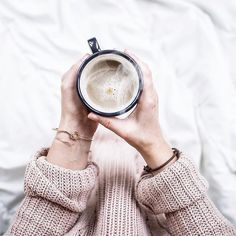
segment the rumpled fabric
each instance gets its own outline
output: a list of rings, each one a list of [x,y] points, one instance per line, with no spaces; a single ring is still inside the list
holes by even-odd
[[[159,95],[161,125],[166,138],[171,145],[185,151],[201,169],[201,172],[209,182],[209,195],[218,208],[236,226],[236,160],[235,155],[236,119],[235,106],[236,102],[235,85],[236,70],[234,64],[236,60],[236,5],[235,1],[173,0],[110,1],[106,0],[98,1],[93,0],[85,1],[41,1],[36,3],[28,0],[17,2],[2,0],[0,6],[0,104],[1,108],[0,125],[1,135],[0,150],[0,232],[4,232],[24,196],[23,189],[23,178],[26,166],[32,154],[42,146],[49,146],[54,134],[50,129],[58,125],[60,114],[60,84],[63,73],[85,53],[90,51],[86,39],[96,36],[102,49],[115,48],[119,50],[127,48],[151,66],[154,82]],[[102,143],[108,133],[102,128],[99,137]],[[104,152],[106,148],[98,152]]]

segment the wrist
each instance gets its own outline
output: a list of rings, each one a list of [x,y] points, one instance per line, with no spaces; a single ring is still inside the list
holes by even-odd
[[[58,129],[60,130],[64,130],[68,132],[72,133],[76,131],[77,131],[79,135],[85,137],[93,139],[92,138],[95,132],[91,132],[88,128],[87,130],[87,125],[82,122],[78,119],[66,117],[67,118],[62,117],[60,121]]]
[[[152,142],[144,148],[140,150],[140,153],[149,167],[152,169],[154,169],[160,166],[164,163],[173,155],[173,151],[171,147],[162,137],[158,137],[157,139]],[[171,161],[170,164],[172,163]],[[169,165],[165,166],[166,167]]]
[[[55,141],[59,141],[65,144],[69,147],[76,149],[76,148],[80,147],[80,150],[85,151],[90,149],[91,144],[92,140],[88,140],[80,138],[76,139],[71,138],[70,135],[70,134],[58,131],[55,136]]]
[[[63,133],[57,133],[50,149],[47,156],[47,161],[62,167],[74,170],[80,169],[84,169],[87,165],[90,151],[91,142],[90,142],[83,140],[79,140],[75,141],[70,139],[70,138],[67,134]]]
[[[62,117],[60,121],[59,126],[58,128],[60,129],[64,129],[70,131],[75,131],[79,129],[80,127],[79,121],[73,118],[63,117]]]

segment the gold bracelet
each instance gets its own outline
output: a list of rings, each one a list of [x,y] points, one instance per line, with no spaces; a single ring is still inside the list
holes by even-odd
[[[60,130],[57,128],[55,128],[51,129],[58,132],[56,133],[65,133],[69,135],[70,139],[72,139],[74,141],[81,140],[79,139],[89,141],[93,141],[93,140],[92,138],[80,136],[78,131],[75,131],[72,133],[69,132],[64,130]]]

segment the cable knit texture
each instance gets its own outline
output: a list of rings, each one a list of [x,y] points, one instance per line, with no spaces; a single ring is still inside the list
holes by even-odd
[[[121,163],[112,158],[105,164],[90,161],[85,169],[74,171],[62,168],[49,163],[45,159],[48,149],[42,149],[27,166],[25,177],[25,198],[21,204],[11,225],[5,235],[16,236],[27,236],[42,235],[55,236],[66,235],[70,236],[83,235],[138,235],[142,236],[155,235],[161,236],[166,235],[217,235],[221,236],[236,235],[236,230],[221,214],[214,206],[206,193],[208,185],[191,161],[182,155],[179,160],[160,173],[155,175],[149,174],[144,171],[135,178],[136,174],[134,166],[126,157]]]
[[[157,175],[153,176],[152,174],[143,175],[136,186],[136,197],[140,205],[152,213],[155,214],[165,213],[167,226],[171,235],[236,235],[236,231],[231,225],[227,223],[225,219],[215,207],[211,201],[207,196],[208,183],[206,181],[201,175],[193,163],[187,158],[181,156],[177,162]]]

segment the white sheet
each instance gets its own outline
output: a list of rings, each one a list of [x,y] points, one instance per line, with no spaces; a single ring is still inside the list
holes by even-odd
[[[0,106],[1,110],[0,127],[0,232],[6,229],[23,195],[23,178],[25,167],[31,156],[40,146],[49,146],[53,136],[51,128],[57,126],[60,112],[60,79],[64,71],[85,52],[89,51],[86,39],[96,36],[102,48],[130,49],[151,66],[160,99],[160,113],[162,126],[167,138],[172,145],[180,148],[195,160],[210,183],[209,194],[222,213],[236,225],[236,145],[234,144],[236,136],[236,114],[234,110],[236,102],[235,85],[236,68],[233,64],[236,58],[236,3],[232,0],[225,1],[215,0],[165,0],[139,1],[129,0],[123,1],[99,0],[77,1],[73,0],[61,1],[17,1],[0,0]]]

